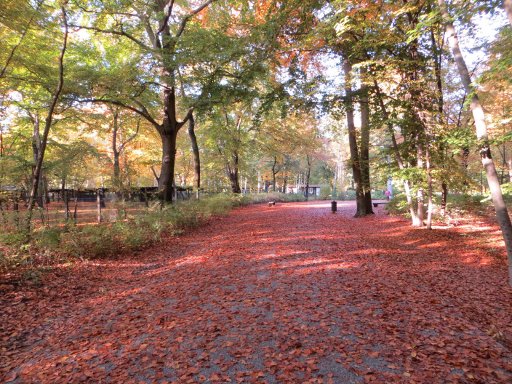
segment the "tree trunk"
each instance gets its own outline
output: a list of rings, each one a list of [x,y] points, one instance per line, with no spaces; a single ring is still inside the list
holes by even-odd
[[[272,188],[273,192],[276,192],[276,176],[279,171],[280,170],[276,170],[277,164],[277,158],[275,155],[273,159],[272,170]]]
[[[36,197],[38,193],[43,162],[45,152],[49,133],[53,120],[54,111],[60,98],[64,83],[64,58],[67,47],[68,31],[67,16],[66,11],[64,6],[61,6],[61,11],[63,20],[64,32],[63,42],[58,60],[59,72],[59,77],[57,87],[53,94],[48,110],[42,137],[41,140],[41,145],[32,178],[32,182],[28,205],[28,210],[26,224],[27,229],[30,229],[31,219]]]
[[[427,140],[425,151],[426,164],[427,180],[427,193],[428,197],[427,220],[427,224],[426,222],[427,229],[432,229],[433,202],[433,183],[431,169],[430,143],[428,138]]]
[[[360,160],[357,142],[357,138],[354,120],[354,113],[352,91],[352,80],[351,76],[352,66],[346,58],[343,62],[345,76],[346,113],[349,143],[351,158],[351,162],[356,193],[356,212],[355,217],[360,217],[366,215],[366,204],[362,181]]]
[[[366,70],[363,66],[361,69],[361,81],[363,85],[361,87],[361,97],[360,101],[361,121],[361,161],[360,161],[362,184],[364,192],[365,206],[365,214],[374,214],[372,207],[371,187],[370,180],[369,148],[370,138],[370,116],[368,96],[368,86],[364,83],[366,80]]]
[[[512,27],[512,0],[504,0],[504,8],[508,18],[509,22],[511,25]]]
[[[199,193],[201,184],[200,163],[200,156],[199,149],[195,132],[195,120],[192,113],[190,113],[188,122],[189,122],[188,128],[188,132],[191,143],[193,153],[194,167],[194,185],[197,190],[197,198],[199,198]]]
[[[40,126],[39,113],[35,113],[37,114],[33,118],[33,128],[32,145],[34,164],[38,164],[37,163],[41,150],[41,145]],[[44,205],[44,189],[43,174],[43,170],[41,169],[39,178],[38,189],[36,197],[36,204],[42,209]],[[35,169],[35,165],[33,166],[33,173]]]
[[[473,88],[469,72],[459,46],[458,38],[449,14],[444,0],[438,0],[438,2],[446,29],[448,42],[456,63],[458,71],[467,94],[472,96],[470,107],[474,118],[477,138],[481,144],[480,150],[481,160],[486,173],[487,179],[496,213],[497,220],[502,231],[506,247],[508,259],[509,277],[509,283],[512,287],[512,225],[502,193],[493,159],[492,159],[484,113],[477,94]]]
[[[396,162],[401,170],[405,169],[405,165],[401,155],[399,149],[394,132],[394,129],[389,117],[381,92],[376,80],[374,80],[374,85],[381,110],[386,123],[391,140]],[[418,220],[414,206],[411,191],[409,180],[405,179],[404,178],[403,182],[407,203],[413,226],[418,225],[419,220]]]
[[[420,181],[420,185],[417,192],[417,218],[418,216],[417,226],[422,227],[424,226],[424,191],[422,185],[422,181]],[[423,144],[418,137],[417,148],[417,167],[419,170],[423,170]]]
[[[443,182],[441,186],[442,187],[441,206],[441,216],[445,217],[447,205],[448,189],[448,185],[445,183],[447,182]]]
[[[113,186],[116,192],[120,193],[122,189],[121,177],[120,164],[120,153],[118,149],[117,140],[118,131],[119,127],[119,113],[117,109],[112,109],[113,115],[113,123],[112,140],[113,162]]]
[[[232,193],[239,194],[241,193],[241,190],[239,180],[239,158],[237,153],[234,153],[232,156],[233,161],[233,165],[228,164],[226,165],[226,169],[227,175],[230,181]]]
[[[307,164],[306,180],[305,191],[305,197],[307,201],[309,198],[309,187],[311,168],[311,163],[309,155],[306,156]]]
[[[169,131],[165,131],[161,134],[162,146],[162,159],[161,170],[158,182],[158,190],[162,201],[172,203],[174,195],[174,172],[176,148],[176,136],[177,132],[173,130]]]

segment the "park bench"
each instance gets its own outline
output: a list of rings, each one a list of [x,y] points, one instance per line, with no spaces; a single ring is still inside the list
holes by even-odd
[[[373,202],[373,207],[377,208],[379,204],[380,205],[385,205],[389,203],[388,201],[386,202]]]

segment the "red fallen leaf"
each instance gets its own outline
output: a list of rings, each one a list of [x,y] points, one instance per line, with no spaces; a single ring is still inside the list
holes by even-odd
[[[16,380],[16,379],[18,376],[17,372],[15,371],[10,371],[4,378],[4,379],[6,383]]]

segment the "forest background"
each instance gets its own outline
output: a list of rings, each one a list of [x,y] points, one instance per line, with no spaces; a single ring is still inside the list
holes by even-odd
[[[23,1],[5,0],[0,15],[0,174],[2,227],[0,257],[3,270],[66,258],[108,256],[122,249],[138,249],[160,239],[163,233],[178,232],[236,204],[266,200],[307,198],[310,185],[320,186],[320,198],[357,200],[356,217],[372,213],[372,198],[385,198],[384,189],[394,191],[389,210],[409,215],[412,225],[432,228],[434,219],[447,220],[465,209],[495,212],[512,259],[512,230],[506,204],[512,190],[511,70],[512,12],[508,1],[315,1],[214,1],[115,0]],[[96,206],[80,205],[75,191],[100,189],[108,191],[107,213]],[[80,214],[89,221],[104,221],[103,225],[76,225]],[[176,201],[185,196],[194,201],[185,204]],[[147,199],[154,189],[156,200]]]

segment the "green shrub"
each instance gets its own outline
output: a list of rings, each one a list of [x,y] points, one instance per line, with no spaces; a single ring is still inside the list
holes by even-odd
[[[37,248],[50,249],[55,249],[59,247],[61,238],[61,234],[65,230],[58,227],[43,227],[41,230],[35,231],[33,236],[33,240]]]
[[[406,197],[407,196],[403,193],[398,193],[393,196],[393,197],[389,202],[389,204],[387,204],[386,208],[389,213],[394,214],[409,215],[408,207]]]

